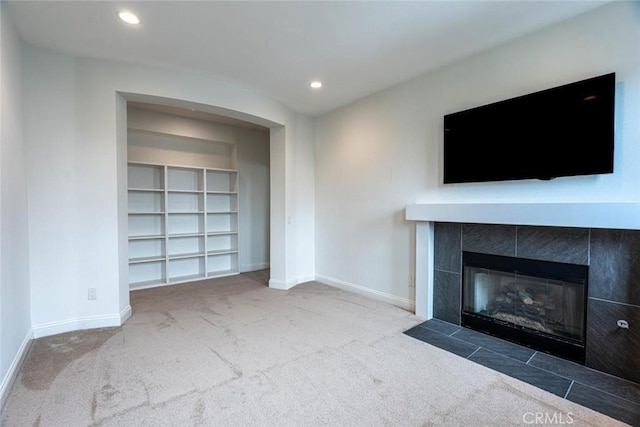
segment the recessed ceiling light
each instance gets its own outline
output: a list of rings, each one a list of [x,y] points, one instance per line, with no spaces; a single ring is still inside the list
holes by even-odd
[[[319,81],[313,81],[310,83],[310,87],[314,89],[318,89],[322,87],[322,83]]]
[[[118,12],[118,17],[123,21],[129,24],[135,25],[140,24],[140,20],[137,15],[129,11],[123,10]]]

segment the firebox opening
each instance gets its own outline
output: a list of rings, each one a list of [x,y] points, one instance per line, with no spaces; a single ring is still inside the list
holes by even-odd
[[[586,325],[586,306],[588,266],[467,252],[463,252],[462,312],[461,316],[462,326],[477,330],[566,359],[584,364]]]

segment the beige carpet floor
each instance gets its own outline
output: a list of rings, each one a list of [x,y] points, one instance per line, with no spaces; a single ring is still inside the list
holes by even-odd
[[[418,324],[422,320],[399,308],[314,282],[299,285],[289,291],[270,290],[264,283],[269,272],[260,272],[195,283],[132,292],[133,315],[122,327],[74,332],[35,340],[0,415],[1,426],[390,426],[498,426],[531,425],[532,414],[543,413],[576,426],[614,426],[623,424],[603,415],[404,335],[403,331]]]

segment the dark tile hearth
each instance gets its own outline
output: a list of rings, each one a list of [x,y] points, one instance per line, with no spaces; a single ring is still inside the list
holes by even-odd
[[[482,348],[467,359],[527,383],[564,398],[571,385],[571,380],[559,376],[540,369],[509,357]]]
[[[560,262],[588,267],[585,354],[585,365],[590,368],[640,384],[640,330],[636,327],[640,322],[640,259],[640,230],[626,230],[568,227],[548,227],[525,225],[479,224],[436,222],[434,226],[433,303],[434,317],[461,326],[462,262],[462,251],[484,254],[508,256],[534,260]],[[618,327],[617,320],[624,320],[633,327],[625,329]]]
[[[489,335],[479,333],[469,329],[458,327],[459,331],[455,332],[455,337],[458,339],[469,342],[492,352],[510,357],[524,363],[527,363],[536,351]]]
[[[571,362],[490,336],[437,319],[431,319],[404,332],[407,335],[507,375],[634,426],[640,426],[640,384],[620,378]]]
[[[479,347],[461,340],[450,339],[450,337],[438,332],[432,330],[428,328],[417,328],[417,327],[404,332],[408,335],[425,342],[455,354],[459,356],[467,358],[480,349]]]

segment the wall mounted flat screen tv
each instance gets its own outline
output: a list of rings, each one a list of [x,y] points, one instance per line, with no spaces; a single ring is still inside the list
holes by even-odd
[[[444,116],[444,184],[533,179],[549,180],[557,177],[613,173],[614,134],[615,72],[596,77],[471,109],[450,114]]]

